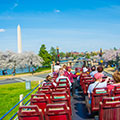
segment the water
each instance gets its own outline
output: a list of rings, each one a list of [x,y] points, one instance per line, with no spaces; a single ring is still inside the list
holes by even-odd
[[[30,70],[29,72],[29,67],[25,67],[27,68],[18,68],[16,69],[16,73],[23,73],[32,72],[33,68],[34,68],[34,70],[38,69],[38,66],[37,68],[31,67],[30,66]],[[12,69],[6,69],[4,72],[7,74],[5,75],[11,75],[14,70]],[[0,70],[0,75],[3,75],[1,68]],[[8,73],[6,73],[6,72],[7,72]]]

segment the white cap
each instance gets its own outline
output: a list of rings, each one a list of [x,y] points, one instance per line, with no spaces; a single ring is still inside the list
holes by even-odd
[[[85,66],[83,69],[83,72],[87,72],[88,70]]]

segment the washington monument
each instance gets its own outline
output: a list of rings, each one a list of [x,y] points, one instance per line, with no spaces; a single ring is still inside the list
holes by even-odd
[[[22,46],[21,33],[21,29],[19,24],[17,27],[17,34],[18,46],[18,53],[22,53]]]

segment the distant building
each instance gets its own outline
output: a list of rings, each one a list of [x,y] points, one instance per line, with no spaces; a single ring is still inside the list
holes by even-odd
[[[74,51],[76,52],[71,52],[72,55],[79,55],[81,53]]]

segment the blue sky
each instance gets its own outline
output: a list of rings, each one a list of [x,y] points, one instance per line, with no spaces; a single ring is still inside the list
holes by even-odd
[[[17,52],[17,33],[16,29],[18,24],[20,24],[22,33],[22,41],[23,51],[33,51],[38,53],[41,44],[45,44],[48,50],[49,50],[51,46],[59,46],[61,51],[90,51],[99,50],[100,48],[107,49],[115,47],[119,48],[120,44],[120,0],[0,0],[0,50],[4,51],[5,50],[12,50]]]

